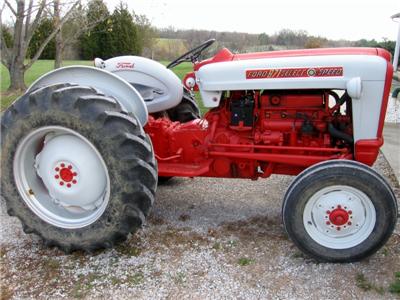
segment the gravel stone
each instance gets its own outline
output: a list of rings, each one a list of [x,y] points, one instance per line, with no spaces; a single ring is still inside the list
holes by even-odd
[[[281,220],[281,207],[283,195],[293,176],[272,176],[266,180],[253,181],[249,180],[202,178],[189,179],[175,178],[158,189],[156,202],[147,224],[126,242],[112,249],[89,254],[77,252],[67,256],[55,248],[46,248],[36,236],[24,234],[18,219],[7,216],[3,202],[0,211],[0,229],[1,285],[3,298],[67,299],[83,298],[88,299],[130,299],[134,297],[144,299],[345,299],[353,298],[372,299],[395,299],[395,295],[388,292],[388,287],[394,280],[394,272],[400,271],[400,224],[388,242],[378,253],[360,263],[342,264],[332,264],[318,263],[302,254],[285,235]],[[374,168],[385,176],[394,185],[393,174],[384,157],[380,156]],[[357,288],[357,278],[361,273],[373,287],[369,290]],[[399,198],[399,186],[393,186]],[[247,261],[246,265],[240,264],[239,261]]]

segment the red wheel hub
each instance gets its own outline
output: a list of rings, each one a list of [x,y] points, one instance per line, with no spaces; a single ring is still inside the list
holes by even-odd
[[[59,180],[59,184],[63,187],[65,183],[67,188],[71,188],[72,184],[77,184],[77,181],[75,177],[79,174],[73,170],[73,166],[69,164],[68,167],[65,163],[61,163],[60,165],[55,168],[56,174],[54,177],[57,180]]]
[[[66,168],[64,168],[60,170],[60,176],[62,180],[68,182],[72,181],[73,177],[74,177],[73,173],[70,169]]]
[[[329,215],[329,219],[332,224],[336,226],[340,226],[345,224],[348,222],[349,218],[349,213],[345,210],[341,208],[335,208]]]

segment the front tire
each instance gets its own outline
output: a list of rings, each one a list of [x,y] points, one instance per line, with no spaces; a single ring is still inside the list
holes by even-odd
[[[123,240],[142,225],[153,203],[157,182],[157,172],[153,151],[149,140],[135,116],[124,113],[116,100],[106,96],[89,87],[66,84],[60,84],[39,89],[23,96],[7,109],[2,118],[2,194],[6,202],[8,213],[19,218],[26,233],[36,233],[49,245],[56,246],[66,252],[74,250],[92,251],[101,248],[108,248]]]
[[[288,189],[285,195],[282,214],[285,228],[289,236],[293,241],[303,252],[320,261],[339,262],[348,262],[357,261],[373,254],[387,241],[394,229],[397,221],[397,202],[394,194],[389,185],[382,176],[369,167],[354,161],[339,160],[320,163],[307,169],[297,176]]]

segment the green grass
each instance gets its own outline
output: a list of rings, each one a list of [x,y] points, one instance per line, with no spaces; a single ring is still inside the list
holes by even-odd
[[[7,90],[10,84],[10,78],[9,73],[5,66],[1,64],[0,67],[0,82],[1,106],[1,110],[3,110],[9,106],[20,94],[8,93]],[[40,60],[35,62],[31,68],[26,71],[25,76],[25,83],[27,86],[31,85],[34,81],[42,75],[50,71],[54,68],[54,60]],[[64,66],[75,65],[93,65],[93,61],[72,60],[70,61],[64,61]]]
[[[51,71],[54,67],[54,60],[40,60],[35,62],[31,68],[26,71],[25,76],[25,84],[28,86],[34,82],[39,77],[47,72]],[[5,92],[9,86],[10,82],[10,79],[8,71],[5,66],[1,64],[0,75],[1,73],[1,92]],[[75,65],[88,65],[92,66],[94,61],[72,60],[70,61],[64,61],[63,66]]]
[[[389,290],[391,293],[398,294],[400,297],[400,272],[395,272],[395,281],[390,285]]]
[[[359,272],[356,276],[356,286],[361,289],[365,291],[374,291],[379,294],[383,295],[385,293],[385,289],[383,287],[375,285],[375,284],[371,282],[366,278],[364,274],[360,273]]]
[[[8,93],[7,90],[10,84],[10,79],[8,71],[2,63],[0,66],[0,78],[1,86],[0,84],[1,100],[1,109],[2,111],[8,107],[20,94]],[[34,81],[42,75],[50,71],[54,68],[54,60],[39,60],[34,63],[32,67],[26,71],[25,76],[25,83],[27,86],[31,85]],[[182,79],[185,75],[185,74],[192,71],[192,63],[183,63],[172,70],[177,74],[177,76]],[[64,61],[63,66],[77,65],[85,65],[92,66],[94,61],[72,60],[70,61]],[[202,111],[204,112],[204,108],[201,101],[197,101],[200,105]],[[196,99],[200,100],[199,94],[196,92]],[[170,62],[163,61],[164,66]]]
[[[241,266],[247,266],[255,262],[255,260],[250,258],[244,257],[242,257],[238,259],[238,264]]]

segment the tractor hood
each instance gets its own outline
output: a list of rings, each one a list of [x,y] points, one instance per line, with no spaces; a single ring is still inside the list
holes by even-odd
[[[223,61],[208,63],[201,66],[195,71],[197,83],[206,107],[217,107],[222,91],[237,90],[265,90],[288,89],[346,89],[353,98],[361,97],[363,82],[384,82],[388,62],[385,56],[366,54],[355,54],[325,55],[321,54],[313,56],[285,56],[278,53],[273,57],[266,57],[260,56],[246,59],[252,55],[241,55],[230,57],[228,61]]]

